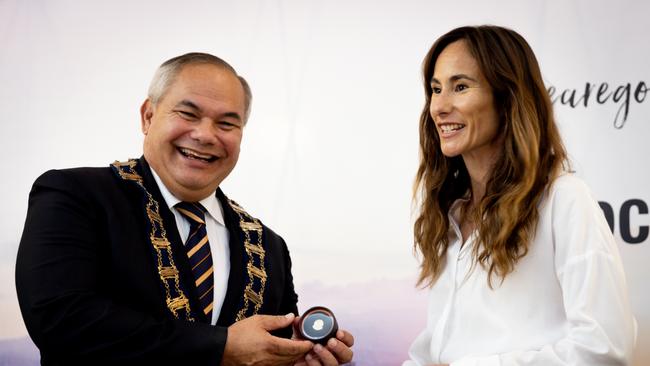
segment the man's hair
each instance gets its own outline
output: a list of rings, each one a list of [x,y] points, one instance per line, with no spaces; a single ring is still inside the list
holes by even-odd
[[[544,192],[563,169],[568,168],[567,155],[554,119],[551,101],[544,85],[538,63],[532,50],[524,38],[513,30],[496,26],[459,27],[440,37],[433,45],[424,60],[423,71],[426,102],[420,117],[420,162],[414,186],[414,198],[419,204],[419,215],[414,225],[414,245],[423,255],[419,283],[433,284],[444,267],[444,260],[448,246],[449,212],[453,201],[468,195],[472,198],[471,183],[468,171],[461,156],[447,157],[441,151],[439,135],[429,109],[432,91],[431,81],[437,59],[446,47],[455,41],[463,41],[474,58],[492,89],[495,107],[499,120],[499,132],[504,141],[503,149],[488,178],[485,195],[471,215],[478,228],[478,240],[472,251],[475,261],[488,271],[488,281],[490,285],[494,274],[502,280],[513,271],[517,261],[527,254],[529,243],[535,233],[538,217],[537,207]]]
[[[248,83],[242,76],[238,75],[234,68],[225,61],[218,57],[210,54],[194,52],[178,56],[170,59],[161,64],[155,73],[148,90],[148,97],[152,104],[156,105],[164,96],[176,77],[186,65],[208,64],[223,68],[231,72],[238,77],[244,91],[245,114],[243,118],[246,122],[250,114],[252,99],[252,94]]]

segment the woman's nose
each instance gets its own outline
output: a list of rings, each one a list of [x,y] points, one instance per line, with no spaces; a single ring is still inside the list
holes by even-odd
[[[433,94],[431,98],[430,105],[430,113],[433,118],[436,119],[436,117],[447,114],[451,111],[452,107],[451,98],[444,91],[437,94]]]

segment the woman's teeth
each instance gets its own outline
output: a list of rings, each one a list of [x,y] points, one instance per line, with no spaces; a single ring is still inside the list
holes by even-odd
[[[440,127],[443,132],[452,132],[463,128],[464,126],[465,125],[457,124],[445,124]]]

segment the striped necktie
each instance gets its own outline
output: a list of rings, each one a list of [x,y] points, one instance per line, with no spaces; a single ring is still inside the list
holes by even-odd
[[[207,234],[205,222],[205,209],[200,203],[180,202],[174,206],[188,221],[190,225],[189,235],[186,241],[185,246],[194,277],[195,283],[201,306],[209,321],[212,319],[213,297],[214,280],[213,279],[213,264]]]

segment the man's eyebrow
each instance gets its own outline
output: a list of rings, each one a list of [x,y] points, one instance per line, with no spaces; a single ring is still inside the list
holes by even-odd
[[[176,105],[179,106],[185,106],[198,111],[202,110],[196,105],[196,104],[189,100],[182,100]]]
[[[454,82],[462,79],[466,79],[471,81],[478,82],[476,79],[466,74],[457,74],[450,77],[450,81]],[[440,81],[434,77],[432,77],[430,83],[431,84],[440,84]]]
[[[240,121],[242,121],[242,119],[240,115],[238,113],[234,112],[227,112],[226,114],[225,112],[223,116],[226,117],[234,118]]]

